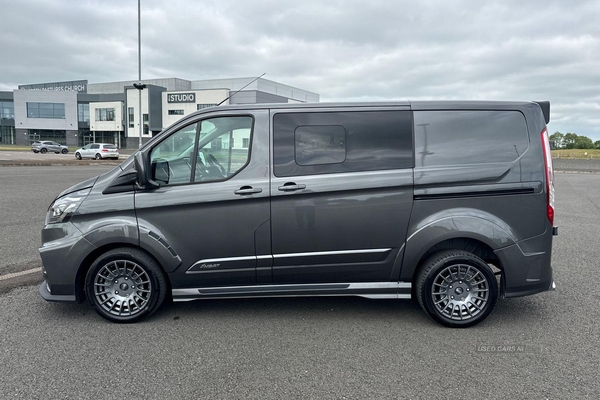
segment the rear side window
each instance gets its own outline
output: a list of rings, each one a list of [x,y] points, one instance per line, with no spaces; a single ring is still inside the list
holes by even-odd
[[[274,138],[274,173],[278,177],[394,169],[411,168],[413,164],[412,157],[412,120],[410,111],[366,111],[364,112],[320,112],[298,113],[280,113],[275,115],[273,120]]]
[[[417,167],[423,167],[504,162],[511,162],[519,158],[528,147],[529,141],[527,127],[524,116],[519,111],[414,111],[415,144],[415,163]]]

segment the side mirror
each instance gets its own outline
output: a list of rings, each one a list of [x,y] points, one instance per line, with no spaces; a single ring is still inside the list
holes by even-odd
[[[148,177],[148,171],[146,167],[148,165],[147,161],[148,157],[147,153],[141,152],[137,152],[134,156],[134,168],[137,175],[136,182],[139,188],[143,189],[147,189],[152,188],[160,186]]]
[[[170,173],[169,162],[161,160],[152,163],[152,179],[157,182],[167,184],[169,183]]]

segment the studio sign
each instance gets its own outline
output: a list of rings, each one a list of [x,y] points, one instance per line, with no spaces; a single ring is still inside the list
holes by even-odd
[[[169,94],[167,95],[167,99],[168,103],[194,103],[195,101],[195,93],[182,93],[178,94]]]

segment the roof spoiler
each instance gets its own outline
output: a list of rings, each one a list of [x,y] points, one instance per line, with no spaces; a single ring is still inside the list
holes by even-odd
[[[550,102],[548,101],[534,101],[541,107],[544,117],[546,125],[547,124],[550,122]]]

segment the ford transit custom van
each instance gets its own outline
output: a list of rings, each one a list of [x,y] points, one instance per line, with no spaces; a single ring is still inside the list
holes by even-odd
[[[549,102],[472,102],[452,101],[343,104],[261,104],[212,107],[191,114],[160,133],[115,169],[65,190],[50,204],[42,234],[43,283],[39,292],[46,301],[88,301],[101,317],[117,322],[136,322],[151,315],[169,298],[174,301],[282,296],[359,296],[374,299],[416,299],[427,314],[442,325],[467,328],[487,318],[498,299],[525,296],[554,289],[551,264],[552,237],[555,233],[553,174],[547,128],[550,112]]]

